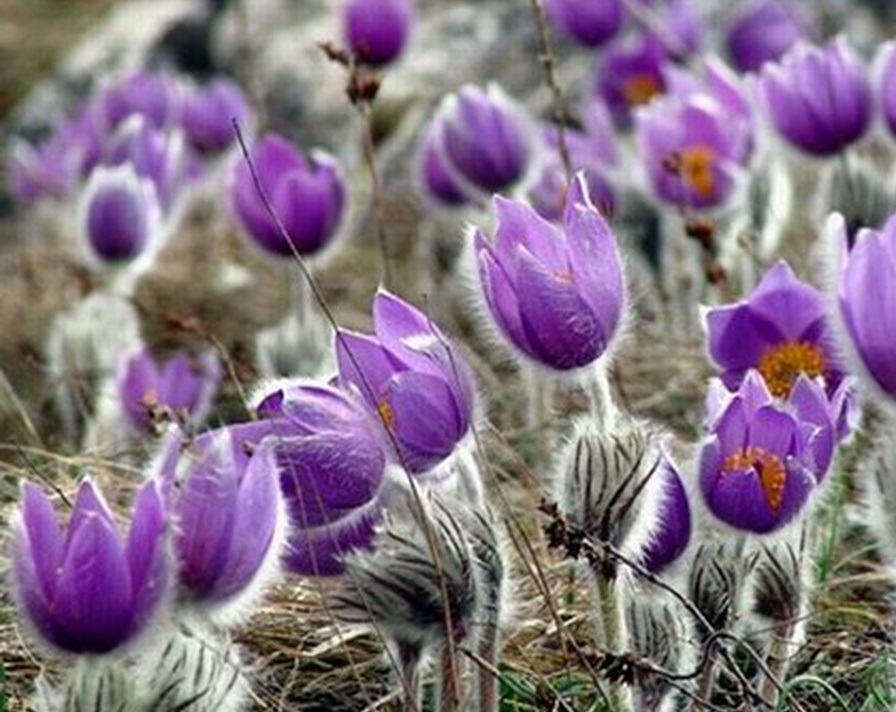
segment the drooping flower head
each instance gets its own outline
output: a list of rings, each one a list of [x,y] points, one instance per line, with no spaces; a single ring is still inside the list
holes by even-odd
[[[552,225],[526,204],[497,197],[494,203],[498,224],[493,245],[479,229],[475,234],[475,247],[482,290],[491,315],[503,336],[526,358],[556,371],[569,371],[589,365],[607,351],[623,316],[626,297],[623,271],[614,236],[607,222],[591,201],[584,178],[579,174],[569,188],[562,228]]]
[[[348,553],[371,546],[382,517],[381,491],[385,478],[386,458],[380,433],[371,415],[351,396],[333,387],[297,381],[267,395],[258,406],[258,414],[270,424],[273,444],[277,454],[281,490],[284,494],[291,523],[291,529],[284,561],[290,572],[305,576],[332,576],[342,572],[344,558]]]
[[[138,431],[150,431],[152,426],[152,410],[161,409],[169,411],[174,418],[188,420],[193,423],[200,423],[208,413],[220,383],[223,371],[218,357],[211,351],[194,358],[186,353],[178,353],[163,362],[157,361],[149,349],[145,348],[123,359],[120,363],[116,379],[117,391],[130,425]]]
[[[405,49],[413,23],[414,11],[414,0],[348,0],[343,7],[343,29],[346,41],[358,59],[367,64],[377,67],[389,64],[397,59]]]
[[[769,270],[748,298],[732,305],[709,309],[705,316],[710,357],[721,371],[721,378],[729,388],[737,388],[750,369],[757,369],[772,396],[785,398],[790,395],[800,374],[812,379],[824,379],[828,393],[833,394],[843,380],[843,370],[835,355],[823,298],[819,291],[798,279],[786,262],[781,261]]]
[[[634,46],[619,45],[608,48],[602,55],[598,65],[593,93],[604,101],[617,126],[621,128],[628,128],[632,125],[633,112],[638,107],[645,106],[659,96],[665,93],[667,86],[664,69],[669,61],[668,55],[657,43],[642,41]]]
[[[369,336],[343,330],[335,336],[340,384],[355,390],[383,425],[401,463],[411,473],[420,474],[430,470],[447,458],[469,431],[473,419],[475,384],[470,370],[463,357],[426,315],[390,293],[381,290],[375,297],[373,309],[375,335]]]
[[[450,94],[443,99],[434,117],[430,128],[441,165],[458,188],[474,201],[512,190],[525,181],[534,163],[536,135],[525,110],[514,102],[496,85],[492,84],[485,90],[472,85],[465,85],[455,94]]]
[[[779,63],[765,65],[760,76],[759,87],[767,113],[778,132],[792,145],[809,154],[824,157],[832,156],[853,144],[865,135],[870,125],[872,109],[872,96],[867,70],[862,61],[841,37],[822,47],[801,43],[788,52]]]
[[[776,405],[761,376],[752,370],[745,378],[738,391],[725,402],[708,404],[709,411],[717,415],[708,422],[709,436],[702,448],[699,463],[700,486],[706,506],[715,517],[734,528],[763,535],[781,528],[799,515],[817,484],[812,442],[820,431],[808,427],[793,414]],[[723,389],[717,388],[711,390],[711,398],[718,398]]]
[[[233,124],[234,118],[238,121],[242,130],[247,130],[246,124],[251,120],[252,112],[246,97],[239,85],[227,79],[218,79],[201,88],[195,90],[185,101],[182,121],[182,125],[188,141],[199,152],[206,154],[222,151],[232,145],[235,139]]]
[[[876,391],[890,398],[896,398],[896,343],[894,339],[896,324],[896,216],[890,218],[882,230],[861,229],[851,243],[842,216],[835,215],[830,218],[826,232],[838,257],[836,280],[837,309],[845,331],[843,349],[854,357],[857,375],[863,375]]]
[[[759,70],[765,62],[778,60],[800,41],[807,38],[808,32],[807,18],[800,8],[787,0],[755,0],[738,11],[727,30],[725,42],[729,56],[737,69],[742,72],[753,72]]]
[[[169,588],[173,570],[166,542],[167,519],[157,485],[151,482],[142,487],[136,498],[127,539],[122,538],[112,514],[99,491],[90,479],[82,481],[65,533],[61,528],[52,504],[40,488],[29,482],[23,483],[19,518],[13,526],[11,542],[11,588],[24,620],[47,645],[64,653],[83,654],[105,654],[126,645],[142,632],[157,614]]]
[[[291,257],[294,249],[303,255],[312,255],[321,251],[334,236],[342,218],[345,199],[345,190],[341,169],[334,159],[321,151],[315,151],[308,160],[289,142],[275,134],[267,134],[252,148],[251,155],[260,181],[275,211],[282,221],[289,236],[289,243],[282,237],[274,221],[269,215],[257,190],[248,164],[243,160],[236,164],[230,191],[230,196],[237,215],[243,227],[257,244],[267,252],[280,257]]]
[[[158,476],[177,523],[175,546],[179,562],[179,579],[182,600],[186,603],[210,610],[248,598],[259,591],[264,581],[277,567],[285,524],[274,443],[257,437],[265,431],[252,423],[205,432],[189,444],[175,436],[167,445],[165,462]]]
[[[680,557],[690,542],[692,526],[690,506],[687,493],[681,480],[681,476],[672,460],[666,455],[662,461],[660,496],[657,514],[657,520],[652,527],[650,538],[641,555],[644,568],[655,574],[661,572]]]
[[[586,47],[599,47],[614,37],[622,27],[625,15],[622,3],[618,0],[549,0],[546,4],[547,13],[553,24],[570,37]]]

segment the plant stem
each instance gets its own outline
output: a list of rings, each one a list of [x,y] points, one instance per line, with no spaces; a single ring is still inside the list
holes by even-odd
[[[603,572],[595,571],[596,589],[596,595],[598,599],[598,645],[611,653],[622,653],[627,642],[627,636],[623,620],[621,607],[615,577],[609,577]],[[617,684],[609,692],[610,709],[614,712],[628,712],[633,709],[630,690],[622,684]]]
[[[407,645],[399,644],[397,656],[402,680],[402,688],[405,692],[405,698],[404,711],[409,712],[421,712],[422,708],[419,669],[421,651],[419,645]]]
[[[498,712],[499,706],[499,677],[492,671],[497,668],[500,646],[500,632],[496,622],[491,621],[486,625],[479,647],[479,655],[494,669],[490,669],[485,666],[480,666],[478,673],[478,712]]]
[[[771,632],[771,644],[766,659],[770,674],[763,676],[758,691],[761,698],[770,702],[776,710],[780,693],[780,683],[784,682],[790,665],[790,654],[796,629],[796,625],[791,621]]]
[[[462,692],[461,676],[454,652],[455,646],[446,644],[442,649],[439,673],[438,698],[436,702],[436,709],[440,712],[459,712],[462,708],[461,702]]]
[[[526,373],[529,393],[529,411],[528,424],[532,432],[535,445],[534,462],[538,465],[545,465],[550,457],[551,445],[551,435],[550,430],[551,410],[554,390],[552,381],[543,377],[533,369],[529,369]]]

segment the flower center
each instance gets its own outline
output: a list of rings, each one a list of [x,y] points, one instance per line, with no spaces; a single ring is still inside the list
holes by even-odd
[[[394,430],[396,420],[394,410],[386,397],[384,397],[377,403],[377,412],[381,420],[389,431]]]
[[[684,149],[680,152],[679,161],[679,174],[686,185],[702,199],[711,199],[716,193],[716,183],[714,171],[717,156],[714,149],[704,146],[696,146]]]
[[[789,396],[798,377],[803,373],[811,378],[822,376],[826,369],[825,356],[817,345],[805,342],[786,342],[772,348],[761,356],[758,368],[769,390],[774,396],[783,398]]]
[[[647,73],[641,73],[633,76],[626,82],[623,88],[623,93],[625,100],[629,106],[640,106],[648,103],[656,96],[663,92],[663,88],[660,82],[654,75]]]
[[[770,507],[774,512],[778,512],[782,506],[786,479],[786,470],[781,460],[775,455],[755,446],[749,446],[738,451],[726,458],[722,466],[723,473],[752,469],[756,472]]]

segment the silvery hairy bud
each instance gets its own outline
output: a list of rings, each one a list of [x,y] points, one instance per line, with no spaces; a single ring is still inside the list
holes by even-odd
[[[83,710],[101,710],[105,712],[127,712],[131,709],[136,697],[131,673],[118,662],[87,657],[76,658],[72,673],[63,686],[58,688],[52,687],[41,674],[37,681],[35,694],[30,701],[31,709],[41,712],[79,712]]]

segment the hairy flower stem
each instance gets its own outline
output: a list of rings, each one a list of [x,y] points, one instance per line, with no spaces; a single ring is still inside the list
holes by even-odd
[[[591,412],[597,422],[601,424],[605,432],[611,431],[618,419],[619,413],[611,391],[606,365],[600,362],[593,368],[591,373],[587,376],[588,380],[586,386],[591,402]]]
[[[597,633],[599,646],[611,653],[619,653],[623,651],[627,643],[627,637],[616,578],[608,576],[605,572],[595,571],[596,592],[598,608]],[[614,712],[629,712],[633,710],[630,690],[622,684],[617,684],[610,691],[610,709]]]
[[[437,689],[436,711],[441,712],[459,712],[463,709],[462,700],[463,689],[459,662],[455,656],[456,645],[450,645],[446,643],[443,647],[441,655],[439,673],[439,683]]]
[[[550,430],[554,389],[553,381],[530,369],[527,373],[529,404],[528,425],[533,434],[534,448],[534,462],[538,465],[546,465],[550,457],[552,445]]]
[[[422,708],[419,666],[421,661],[421,649],[419,645],[411,645],[399,644],[397,655],[402,681],[402,688],[405,693],[405,703],[403,709],[407,712],[421,712]]]
[[[763,676],[758,691],[761,698],[770,702],[773,708],[777,709],[780,692],[780,684],[785,681],[788,670],[790,666],[791,654],[794,644],[797,631],[797,625],[791,621],[771,632],[771,643],[766,657],[766,661],[770,674]]]
[[[479,666],[477,687],[478,695],[478,712],[498,712],[499,706],[499,676],[494,672],[497,668],[500,648],[500,631],[496,622],[491,621],[485,625],[479,645],[479,654],[484,661],[488,663],[489,667],[483,665]]]
[[[696,700],[710,700],[712,695],[718,658],[718,652],[714,642],[709,644],[713,647],[707,652],[703,668],[697,680],[695,690],[695,696],[692,709],[700,709],[702,705]]]
[[[390,291],[394,291],[392,268],[392,258],[387,237],[385,223],[383,192],[376,161],[373,120],[370,106],[365,104],[358,107],[363,121],[363,153],[371,183],[376,235],[382,263],[382,281],[385,288]]]

